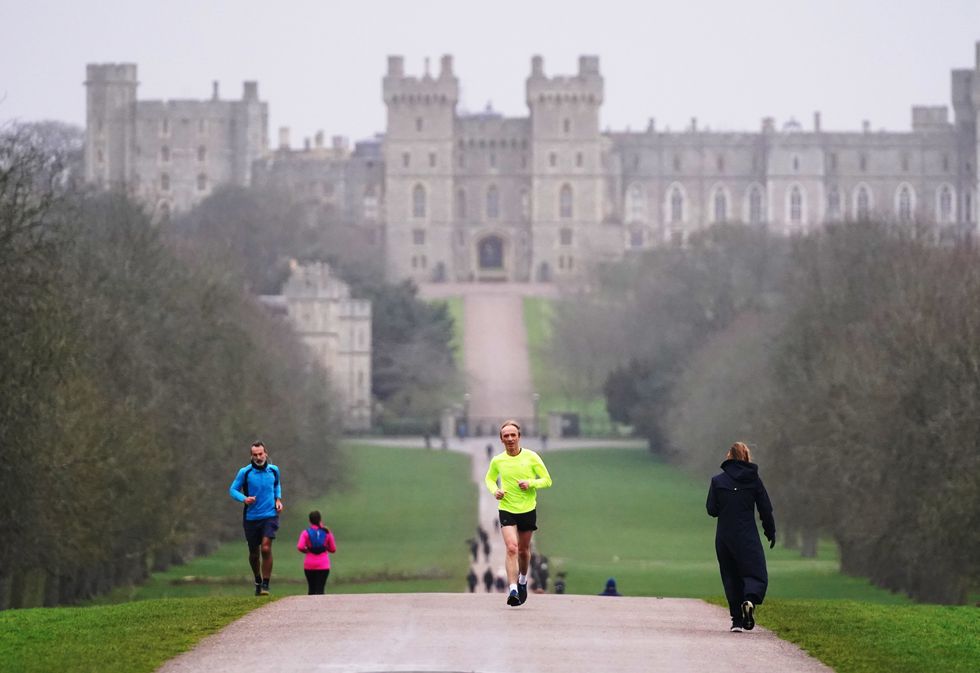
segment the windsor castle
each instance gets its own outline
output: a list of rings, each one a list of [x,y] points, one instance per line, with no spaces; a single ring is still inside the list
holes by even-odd
[[[222,100],[216,83],[209,100],[138,101],[135,64],[88,65],[85,173],[90,182],[129,191],[162,218],[189,209],[223,184],[273,186],[359,229],[383,259],[391,280],[547,282],[576,277],[593,263],[655,246],[680,245],[695,231],[719,222],[762,224],[789,235],[832,221],[873,218],[934,223],[951,236],[969,235],[975,230],[980,156],[980,43],[976,45],[974,68],[952,70],[950,106],[913,106],[910,132],[874,131],[867,122],[857,131],[824,131],[817,112],[808,129],[793,121],[780,125],[765,117],[757,131],[717,132],[698,128],[695,119],[684,131],[659,130],[652,119],[644,131],[600,131],[604,86],[598,57],[581,56],[577,74],[547,76],[542,58],[534,56],[526,82],[527,116],[507,118],[491,110],[468,115],[458,111],[459,85],[450,55],[442,58],[436,74],[407,75],[402,57],[389,57],[381,88],[388,120],[384,133],[350,146],[341,136],[325,142],[322,134],[294,149],[284,128],[274,149],[268,145],[268,104],[260,99],[256,82],[245,82],[240,100]]]

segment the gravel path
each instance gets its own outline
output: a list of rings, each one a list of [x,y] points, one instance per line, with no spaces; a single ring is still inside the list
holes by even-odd
[[[830,669],[758,626],[752,633],[729,634],[725,610],[694,599],[612,598],[585,596],[532,595],[524,606],[509,609],[500,594],[370,594],[288,597],[253,612],[160,668],[161,673],[259,673],[372,672],[598,673],[832,673]]]

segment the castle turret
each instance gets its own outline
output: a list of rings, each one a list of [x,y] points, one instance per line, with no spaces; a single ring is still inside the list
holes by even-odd
[[[389,245],[389,270],[394,277],[427,280],[449,265],[451,253],[454,121],[460,85],[453,71],[451,56],[442,56],[438,75],[434,77],[426,70],[421,77],[405,76],[402,56],[389,56],[387,73],[383,81],[383,97],[388,112],[384,149],[386,172],[385,194],[387,221],[387,241]]]
[[[87,181],[109,188],[123,188],[130,179],[133,168],[133,154],[135,149],[136,119],[137,68],[135,64],[89,64],[87,68],[86,89],[86,115],[85,176]]]

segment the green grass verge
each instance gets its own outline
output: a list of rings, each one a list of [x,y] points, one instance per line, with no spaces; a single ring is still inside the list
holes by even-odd
[[[783,638],[795,643],[840,673],[964,673],[976,671],[980,660],[980,610],[970,606],[908,605],[887,605],[850,601],[804,600],[767,600],[758,613],[759,623]]]
[[[291,503],[288,498],[274,549],[273,593],[277,595],[306,594],[306,584],[302,569],[302,556],[295,548],[310,509],[319,509],[337,538],[338,552],[332,556],[332,568],[327,589],[329,593],[435,592],[464,590],[468,566],[465,539],[472,534],[477,515],[476,488],[470,478],[469,458],[461,454],[418,449],[386,448],[354,443],[343,445],[346,488],[310,502]],[[252,590],[244,540],[223,545],[214,553],[154,575],[142,586],[118,590],[96,602],[113,602],[177,596],[239,596]]]
[[[153,671],[170,658],[189,649],[198,641],[267,601],[252,597],[212,599],[164,599],[119,605],[79,608],[44,608],[0,611],[0,673],[136,673]]]
[[[550,558],[552,578],[559,569],[566,572],[569,593],[595,594],[601,591],[607,578],[616,577],[621,593],[631,595],[713,598],[723,594],[714,549],[714,520],[706,515],[704,505],[708,483],[690,478],[676,468],[660,462],[645,451],[619,448],[546,453],[545,460],[557,486],[539,494],[539,520],[541,528],[535,539],[540,550]],[[822,544],[815,559],[802,559],[797,552],[780,548],[766,550],[770,580],[770,598],[820,598],[851,599],[882,603],[908,603],[907,599],[872,586],[868,581],[842,575],[833,545]]]

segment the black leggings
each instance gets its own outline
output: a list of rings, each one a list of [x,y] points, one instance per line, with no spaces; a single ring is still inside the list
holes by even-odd
[[[325,587],[330,571],[329,569],[321,570],[313,570],[305,569],[304,572],[306,576],[308,584],[308,595],[323,595]]]

